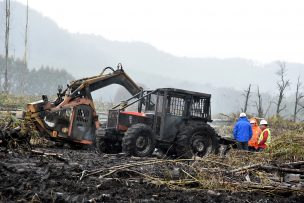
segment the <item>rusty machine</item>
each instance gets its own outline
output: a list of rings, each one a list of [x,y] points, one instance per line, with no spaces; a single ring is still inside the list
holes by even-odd
[[[64,91],[60,87],[57,94],[58,96],[55,101],[49,101],[47,96],[43,95],[41,101],[34,102],[27,105],[27,111],[24,119],[32,121],[35,125],[38,131],[44,134],[47,134],[50,139],[60,143],[67,142],[74,144],[74,146],[91,145],[95,143],[96,137],[95,132],[100,126],[91,93],[97,90],[112,84],[118,84],[124,87],[134,96],[142,90],[125,72],[120,63],[115,71],[112,67],[106,67],[99,75],[92,77],[79,79],[71,82]]]

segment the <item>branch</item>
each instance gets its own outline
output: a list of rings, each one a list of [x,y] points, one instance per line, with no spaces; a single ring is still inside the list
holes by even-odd
[[[276,170],[278,171],[291,173],[304,174],[304,170],[298,169],[283,168],[274,166],[266,165],[262,165],[258,167],[261,169],[266,170]]]
[[[274,103],[271,99],[269,103],[269,104],[265,112],[265,117],[267,115],[269,110],[270,110],[272,103]]]
[[[242,167],[232,170],[229,171],[229,173],[233,173],[242,171],[254,168],[257,168],[261,166],[261,164],[252,164],[254,165],[250,165]]]
[[[281,108],[279,109],[279,113],[286,109],[287,108],[286,104]]]
[[[31,150],[31,152],[38,155],[49,156],[54,157],[59,160],[61,161],[68,162],[68,160],[62,157],[63,155],[64,154],[52,153],[46,152],[35,150]]]
[[[292,162],[280,164],[281,167],[292,166],[304,165],[304,161],[298,161],[296,162]]]

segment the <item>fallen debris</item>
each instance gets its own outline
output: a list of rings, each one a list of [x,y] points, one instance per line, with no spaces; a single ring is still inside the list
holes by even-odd
[[[29,152],[33,152],[32,153],[45,156],[49,156],[54,157],[59,160],[61,161],[68,162],[68,160],[64,158],[63,159],[63,154],[54,153],[46,152],[36,150],[32,150]]]
[[[295,132],[289,132],[273,139],[273,147],[269,150],[259,153],[240,151],[232,149],[223,156],[210,155],[204,158],[194,157],[190,159],[167,159],[128,157],[124,154],[101,154],[86,150],[74,150],[67,148],[39,148],[34,144],[35,149],[31,149],[22,153],[18,150],[0,150],[0,201],[29,201],[52,202],[56,201],[75,202],[139,202],[143,201],[168,202],[191,202],[195,200],[203,202],[264,202],[304,202],[304,180],[303,133]]]

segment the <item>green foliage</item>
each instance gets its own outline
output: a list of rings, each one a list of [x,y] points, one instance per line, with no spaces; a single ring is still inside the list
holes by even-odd
[[[272,161],[280,161],[278,162],[287,161],[303,161],[304,159],[304,135],[303,130],[299,132],[299,129],[295,130],[294,130],[286,132],[280,135],[279,135],[272,140],[270,148],[264,153],[268,153],[268,154]]]

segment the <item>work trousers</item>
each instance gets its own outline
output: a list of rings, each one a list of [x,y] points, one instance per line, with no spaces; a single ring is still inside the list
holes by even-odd
[[[240,150],[247,150],[248,152],[248,142],[237,142],[237,148]]]

